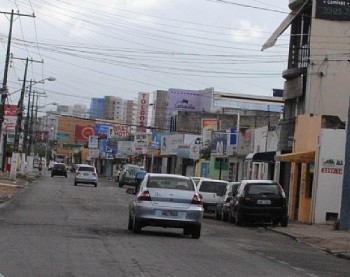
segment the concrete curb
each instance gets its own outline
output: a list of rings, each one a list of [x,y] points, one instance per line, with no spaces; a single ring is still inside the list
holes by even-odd
[[[273,232],[283,235],[292,239],[296,241],[313,247],[326,253],[342,259],[350,260],[350,251],[348,254],[348,251],[341,251],[337,250],[337,251],[322,247],[319,246],[308,242],[303,241],[303,238],[300,236],[293,234],[287,232],[287,226],[286,231],[284,231],[278,230],[272,227],[268,228],[270,227],[267,228]]]

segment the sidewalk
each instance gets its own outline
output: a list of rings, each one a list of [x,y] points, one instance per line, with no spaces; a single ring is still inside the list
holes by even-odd
[[[328,253],[338,257],[350,260],[350,231],[336,230],[334,229],[334,225],[330,224],[311,224],[313,225],[292,222],[291,221],[287,227],[271,227],[270,229],[275,232],[288,236],[299,242],[301,242],[318,248]]]

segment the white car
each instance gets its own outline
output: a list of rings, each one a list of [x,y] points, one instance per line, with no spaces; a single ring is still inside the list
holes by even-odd
[[[219,220],[228,221],[229,211],[230,207],[230,203],[233,199],[233,198],[237,193],[239,186],[240,186],[240,182],[229,182],[229,184],[226,189],[224,195],[219,203],[218,202],[216,207],[215,214],[215,218]]]
[[[202,198],[204,211],[210,213],[214,213],[216,209],[217,204],[221,202],[226,191],[226,188],[229,183],[228,181],[212,179],[208,178],[201,178],[198,183],[197,187]]]
[[[79,164],[79,165],[76,169],[74,181],[74,184],[76,187],[78,183],[91,184],[92,184],[96,187],[97,187],[98,179],[98,175],[95,167],[90,165],[83,164]]]
[[[192,179],[186,176],[171,174],[164,174],[148,173],[143,180],[138,191],[135,193],[133,188],[126,189],[128,194],[136,194],[129,204],[129,213],[128,230],[133,230],[134,233],[140,233],[142,228],[146,226],[154,226],[176,228],[183,228],[184,235],[190,235],[197,240],[201,233],[201,226],[203,215],[203,209],[202,202],[197,189]]]

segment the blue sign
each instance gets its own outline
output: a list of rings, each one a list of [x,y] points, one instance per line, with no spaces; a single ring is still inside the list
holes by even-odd
[[[114,127],[110,124],[102,124],[96,123],[94,127],[95,131],[95,134],[98,135],[108,135],[110,134],[110,130]]]

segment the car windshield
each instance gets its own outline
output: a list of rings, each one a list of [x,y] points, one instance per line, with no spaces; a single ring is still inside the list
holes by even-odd
[[[150,188],[175,189],[182,190],[194,191],[195,190],[193,182],[190,180],[177,178],[161,177],[154,177],[156,178],[151,178],[148,180],[147,187]]]
[[[261,194],[274,194],[278,195],[279,193],[279,189],[277,184],[250,184],[248,187],[248,194],[254,195]]]
[[[78,171],[83,171],[94,172],[95,171],[93,167],[89,167],[81,166],[78,168]]]
[[[218,195],[222,195],[224,192],[227,186],[227,184],[226,183],[211,181],[203,181],[200,187],[199,191],[202,192],[217,193]]]

